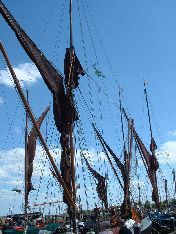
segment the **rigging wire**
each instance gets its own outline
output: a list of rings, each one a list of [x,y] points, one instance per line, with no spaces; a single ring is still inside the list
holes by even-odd
[[[48,28],[50,22],[53,14],[54,12],[55,9],[56,11],[56,6],[57,0],[54,0],[52,5],[50,9],[50,11],[48,15],[48,18],[45,24],[44,23],[43,31],[42,29],[40,36],[41,34],[41,39],[40,39],[39,43],[40,47],[41,45],[44,41],[46,34],[46,32]]]
[[[9,165],[9,170],[11,170],[12,171],[8,171],[8,173],[4,180],[3,185],[6,186],[9,179],[11,173],[14,173],[14,165],[18,165],[17,166],[19,170],[15,171],[16,175],[14,176],[21,176],[20,160],[20,159],[17,154],[18,150],[17,145],[20,145],[22,139],[20,136],[19,142],[16,146],[15,144],[15,140],[17,140],[17,136],[15,139],[14,137],[14,133],[12,133],[12,126],[13,126],[17,116],[17,114],[19,111],[19,102],[18,102],[16,107],[12,115],[9,113],[8,108],[7,102],[7,98],[5,94],[5,90],[2,81],[1,82],[1,88],[3,95],[4,100],[5,112],[7,117],[6,120],[8,120],[9,124],[9,129],[8,127],[7,135],[6,135],[4,143],[2,145],[1,153],[0,158],[2,157],[5,152],[7,142],[8,140],[8,144],[11,139],[12,143],[12,147],[14,151],[14,156],[12,159],[12,163],[13,164]],[[22,123],[24,122],[24,118],[22,118]],[[4,62],[1,56],[1,60],[2,60],[4,64]],[[10,119],[10,116],[12,116],[12,119]],[[11,152],[9,151],[8,151],[9,153]]]
[[[79,89],[80,92],[82,97],[81,97],[81,100],[83,100],[84,103],[85,103],[84,107],[87,107],[85,108],[87,113],[88,112],[88,115],[89,117],[88,117],[88,121],[90,122],[90,124],[92,124],[92,121],[90,120],[91,117],[90,116],[91,116],[91,114],[89,108],[85,100],[83,95],[82,95],[82,92]],[[99,168],[99,171],[100,171],[100,168]],[[99,159],[98,159],[99,160]],[[99,162],[99,161],[98,162]]]
[[[16,110],[14,115],[15,117],[16,112]],[[42,173],[43,175],[43,170]],[[20,169],[19,171],[21,171]],[[11,77],[10,76],[10,78],[11,78]],[[8,116],[9,116],[9,115],[8,114]],[[13,123],[13,122],[12,121],[12,123]]]
[[[87,68],[88,66],[88,62],[86,49],[85,44],[84,36],[83,31],[82,20],[80,10],[79,1],[77,0],[77,3],[78,13],[80,25],[81,35],[82,43],[84,54],[85,64]],[[91,113],[95,113],[94,112],[93,104],[94,104],[92,96],[91,89],[90,80],[88,76],[87,75],[88,81],[88,91],[90,98],[90,102],[91,106],[90,104]],[[96,114],[93,114],[93,118],[94,116]]]
[[[81,120],[78,120],[80,121],[76,124],[78,131],[77,129],[78,134],[78,138],[79,144],[80,152],[82,167],[83,172],[86,170],[84,169],[83,168],[83,164],[86,168],[86,166],[84,162],[84,157],[86,158],[88,157],[90,161],[90,157],[89,150],[87,145],[86,140],[84,133],[83,126]],[[93,189],[92,178],[91,174],[88,170],[89,178],[90,182]],[[84,178],[86,182],[86,176],[85,178],[83,174],[83,180]],[[94,190],[93,193],[93,194],[95,198]],[[96,179],[94,178],[93,178],[94,180]],[[85,188],[86,190],[86,187]]]
[[[63,36],[62,37],[63,33],[62,35],[63,28],[63,24],[65,12],[66,4],[66,0],[64,0],[61,8],[61,13],[59,21],[58,26],[57,34],[54,46],[53,53],[52,52],[53,56],[52,59],[53,61],[54,59],[57,64],[59,56],[59,51],[61,44],[61,39]]]

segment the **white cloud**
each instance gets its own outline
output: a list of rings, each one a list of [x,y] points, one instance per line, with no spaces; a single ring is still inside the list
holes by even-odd
[[[15,180],[11,180],[8,182],[6,182],[10,185],[14,186],[16,188],[21,188],[23,184],[23,180],[19,180],[17,179]]]
[[[0,98],[0,106],[3,105],[4,101],[4,100],[1,96]]]
[[[13,149],[0,151],[0,166],[1,164],[0,173],[0,201],[1,203],[6,196],[6,200],[3,205],[3,209],[0,213],[4,214],[5,211],[7,214],[11,203],[14,205],[13,212],[19,212],[20,208],[19,199],[23,200],[22,196],[24,189],[24,155],[25,153],[24,148],[17,148]],[[50,164],[41,146],[37,144],[36,152],[36,156],[34,160],[34,167],[32,179],[32,184],[36,190],[32,191],[29,196],[29,199],[31,206],[35,203],[41,203],[54,200],[53,192],[51,197],[51,192],[46,192],[49,188],[49,191],[55,191],[55,197],[60,200],[62,200],[62,192],[60,192],[60,186],[54,186],[57,184],[55,178],[49,176],[50,172]],[[97,170],[97,163],[96,163],[98,159],[96,151],[92,149],[88,151],[90,152],[84,151],[86,158],[90,159],[93,167]],[[86,198],[84,190],[85,190],[84,186],[82,182],[82,178],[81,176],[79,181],[78,179],[78,183],[81,183],[81,187],[82,188],[78,189],[81,196],[82,202],[85,207],[86,205]],[[53,157],[57,162],[59,168],[60,161],[61,149],[52,149],[50,151]],[[97,203],[98,201],[98,197],[96,193],[95,187],[87,191],[88,197],[91,200],[94,192],[96,198]],[[80,156],[80,151],[78,148],[76,156],[80,168],[81,161]],[[20,194],[11,191],[15,188],[21,189],[22,193]],[[95,201],[91,201],[90,202],[90,206],[93,207]],[[105,158],[104,154],[100,151],[101,158]],[[88,179],[87,185],[88,189],[91,185]],[[47,187],[49,182],[50,186],[48,189]],[[38,207],[35,208],[38,209]]]
[[[37,80],[41,78],[41,76],[38,70],[34,64],[32,63],[24,63],[20,64],[15,67],[14,66],[14,70],[22,86],[26,83],[29,85],[33,84],[37,82]],[[0,82],[9,87],[13,87],[14,83],[13,85],[12,79],[9,72],[6,70],[0,70]]]
[[[24,192],[24,155],[25,153],[24,148],[14,148],[16,149],[4,150],[0,150],[0,166],[1,164],[0,173],[0,201],[3,205],[0,210],[0,215],[7,214],[10,206],[13,206],[13,213],[19,213],[21,208],[19,204],[22,204],[23,196],[21,202],[19,202],[19,197],[21,197]],[[41,146],[37,145],[36,152],[36,156],[34,160],[34,172],[32,178],[32,183],[34,187],[38,189],[40,187],[39,196],[43,190],[46,191],[46,187],[49,177],[52,182],[53,180],[55,185],[55,179],[49,176],[50,172],[50,165],[44,154],[43,150]],[[30,193],[30,203],[39,202],[40,200],[39,198],[35,201],[37,190],[35,190]],[[13,191],[14,187],[22,191],[21,195]],[[57,191],[59,190],[58,186],[51,186],[50,190],[54,189]],[[50,151],[54,158],[59,158],[51,149]],[[42,176],[42,183],[41,188],[39,185],[41,179],[40,176]],[[44,197],[42,201],[45,201]]]
[[[176,136],[176,130],[172,131],[170,131],[169,130],[168,135],[172,136]]]
[[[166,162],[173,164],[171,163],[176,163],[176,141],[168,141],[164,143],[163,143],[157,152],[157,157],[158,159],[160,164],[163,163],[168,163]]]
[[[0,166],[1,164],[0,173],[0,179],[5,177],[8,175],[8,179],[16,177],[20,174],[22,175],[24,171],[24,158],[25,152],[24,148],[14,148],[16,149],[12,149],[5,151],[0,151]],[[40,176],[42,170],[42,176],[48,176],[50,172],[48,160],[47,161],[46,166],[43,161],[45,161],[46,157],[44,152],[41,146],[37,145],[36,150],[36,155],[34,161],[34,175],[36,176]],[[57,157],[56,152],[56,150],[52,150],[50,151],[53,156],[53,158],[56,158]],[[10,181],[6,183],[10,184],[14,184],[14,180],[9,180]],[[6,160],[3,159],[5,158]]]
[[[22,194],[19,194],[15,192],[1,189],[0,191],[1,207],[0,211],[0,215],[7,215],[11,213],[19,213],[21,211],[22,207],[21,208],[22,204],[23,198]],[[14,206],[15,203],[15,208]]]
[[[7,175],[7,171],[6,171],[2,168],[0,168],[0,178],[5,178]]]
[[[84,155],[87,159],[91,166],[94,168],[94,164],[97,163],[98,159],[102,158],[101,159],[102,163],[104,160],[107,161],[107,159],[106,155],[102,152],[98,152],[98,156],[97,153],[97,151],[96,150],[92,148],[92,149],[87,150],[83,150],[77,149],[77,153],[75,155],[76,159],[76,163],[77,161],[78,165],[82,165],[81,159],[83,159],[84,162],[83,156],[81,158],[81,154]]]

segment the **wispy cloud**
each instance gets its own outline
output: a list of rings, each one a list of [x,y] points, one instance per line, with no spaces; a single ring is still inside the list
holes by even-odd
[[[10,213],[20,213],[18,212],[22,211],[22,207],[23,195],[21,194],[15,193],[15,192],[3,189],[0,190],[1,206],[0,215],[8,215]],[[14,204],[15,202],[16,206],[14,208]]]
[[[14,186],[16,188],[21,188],[24,182],[22,181],[24,180],[20,180],[16,179],[17,180],[11,180],[7,183],[10,185]]]
[[[15,67],[14,66],[14,70],[22,86],[27,83],[27,85],[31,85],[37,82],[37,80],[41,78],[41,76],[38,70],[34,64],[32,63],[24,63],[20,64]],[[13,83],[10,73],[6,70],[0,70],[0,82],[9,87],[13,87],[14,84]]]
[[[24,148],[14,148],[16,149],[12,149],[5,151],[0,151],[0,162],[1,166],[0,173],[0,179],[3,178],[8,175],[9,181],[15,177],[17,177],[20,175],[18,174],[23,174],[24,170],[24,158],[25,152]],[[41,174],[41,170],[46,169],[42,172],[42,176],[49,176],[50,172],[49,165],[45,165],[43,161],[43,160],[47,159],[46,158],[45,154],[41,146],[37,145],[36,152],[36,156],[34,160],[34,175],[36,176],[40,176]],[[53,156],[53,158],[56,158],[57,156],[56,150],[52,150],[50,151]],[[8,182],[8,184],[12,184],[14,182]],[[6,160],[3,159],[6,158]]]
[[[6,177],[8,173],[2,168],[0,168],[0,178],[5,178]]]
[[[176,136],[176,130],[172,131],[169,131],[168,134],[170,136]]]

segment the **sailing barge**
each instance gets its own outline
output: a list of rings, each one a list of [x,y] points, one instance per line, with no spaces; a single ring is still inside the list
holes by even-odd
[[[51,164],[51,173],[63,188],[63,201],[68,205],[68,212],[73,228],[73,232],[77,232],[77,212],[75,164],[74,129],[75,124],[79,119],[79,115],[74,98],[74,90],[79,88],[80,76],[84,76],[86,72],[82,66],[76,54],[73,41],[72,18],[72,0],[70,0],[70,46],[66,50],[64,65],[64,76],[58,71],[39,49],[17,22],[2,2],[0,0],[0,12],[8,24],[15,33],[16,37],[27,54],[37,67],[47,87],[50,91],[53,97],[53,114],[56,127],[60,135],[61,155],[60,172],[40,131],[40,126],[48,110],[48,108],[41,117],[36,121],[29,104],[22,90],[19,82],[11,65],[2,43],[0,44],[0,48],[3,54],[21,99],[28,115],[33,125],[34,126],[29,135],[32,139],[28,138],[26,127],[26,164],[25,209],[25,216],[27,221],[28,215],[28,197],[29,193],[32,189],[31,179],[33,168],[33,162],[35,155],[35,148],[37,137],[38,137],[44,149]],[[92,122],[92,127],[106,157],[113,171],[120,186],[124,192],[124,198],[121,207],[121,217],[125,219],[132,219],[130,195],[131,197],[130,184],[130,178],[133,138],[135,142],[144,164],[153,189],[152,194],[152,198],[159,209],[159,199],[156,175],[159,166],[155,155],[156,145],[152,132],[151,126],[149,109],[147,104],[150,127],[151,137],[150,152],[148,151],[135,129],[133,120],[128,116],[120,101],[121,120],[124,115],[128,125],[128,144],[124,140],[123,150],[124,158],[123,163],[110,147],[99,130],[96,124]],[[96,189],[99,198],[104,205],[106,211],[108,214],[108,201],[106,175],[104,177],[92,167],[84,154],[81,154],[89,171],[96,181]],[[142,233],[151,233],[151,222],[148,217],[141,221],[146,224],[144,226],[142,222]],[[120,170],[122,176],[119,176],[115,167]],[[122,133],[124,137],[124,127],[122,121]],[[112,158],[115,162],[116,166],[113,165]],[[146,100],[147,102],[147,95],[145,87]],[[29,145],[31,141],[32,146]]]

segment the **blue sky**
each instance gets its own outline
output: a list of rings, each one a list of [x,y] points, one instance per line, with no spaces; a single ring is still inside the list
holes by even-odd
[[[80,79],[80,88],[99,128],[103,131],[106,138],[113,149],[120,155],[122,140],[120,129],[120,115],[118,109],[118,84],[123,88],[123,104],[135,120],[135,126],[144,142],[149,146],[150,137],[143,87],[143,81],[148,80],[148,91],[150,102],[153,132],[158,146],[158,151],[161,167],[166,177],[171,177],[171,169],[175,168],[176,140],[175,112],[176,106],[175,98],[176,74],[176,4],[174,0],[166,1],[138,0],[134,1],[126,0],[110,1],[73,0],[73,11],[74,20],[73,24],[75,49],[80,60],[87,72],[92,78],[85,77]],[[68,1],[43,0],[17,1],[4,0],[3,2],[8,8],[28,34],[59,70],[63,73],[63,60],[66,48],[69,44]],[[0,90],[1,128],[0,147],[3,167],[0,171],[0,189],[10,191],[15,184],[15,179],[20,178],[22,187],[23,177],[23,170],[13,175],[13,167],[9,167],[8,161],[4,162],[3,155],[10,155],[11,150],[18,148],[23,149],[24,145],[23,133],[24,123],[24,111],[16,93],[9,83],[4,64],[0,60],[1,85]],[[24,90],[28,86],[29,92],[29,100],[36,117],[42,112],[48,104],[52,102],[52,97],[37,71],[19,44],[14,34],[0,16],[0,39],[3,43],[15,68],[19,78],[28,82],[22,82]],[[88,119],[84,101],[79,92],[75,90],[75,94],[86,138],[86,146],[90,152],[101,151],[100,147],[95,142],[95,137],[92,137],[92,132]],[[59,139],[55,130],[52,139],[52,110],[49,115],[49,136],[51,149],[58,146]],[[103,155],[98,163],[92,155],[92,160],[96,169],[104,172],[109,167],[103,163]],[[17,160],[6,157],[12,165],[22,166],[22,158],[18,153]],[[107,77],[104,78],[96,77],[92,65],[96,63],[97,68]],[[45,121],[42,128],[43,134],[47,131]],[[36,185],[40,178],[36,174],[35,179]],[[10,204],[6,203],[4,209],[8,210]],[[90,181],[86,181],[87,186],[91,187]],[[44,185],[40,192],[44,193]],[[133,178],[134,185],[137,179]],[[151,197],[149,190],[147,196]]]

